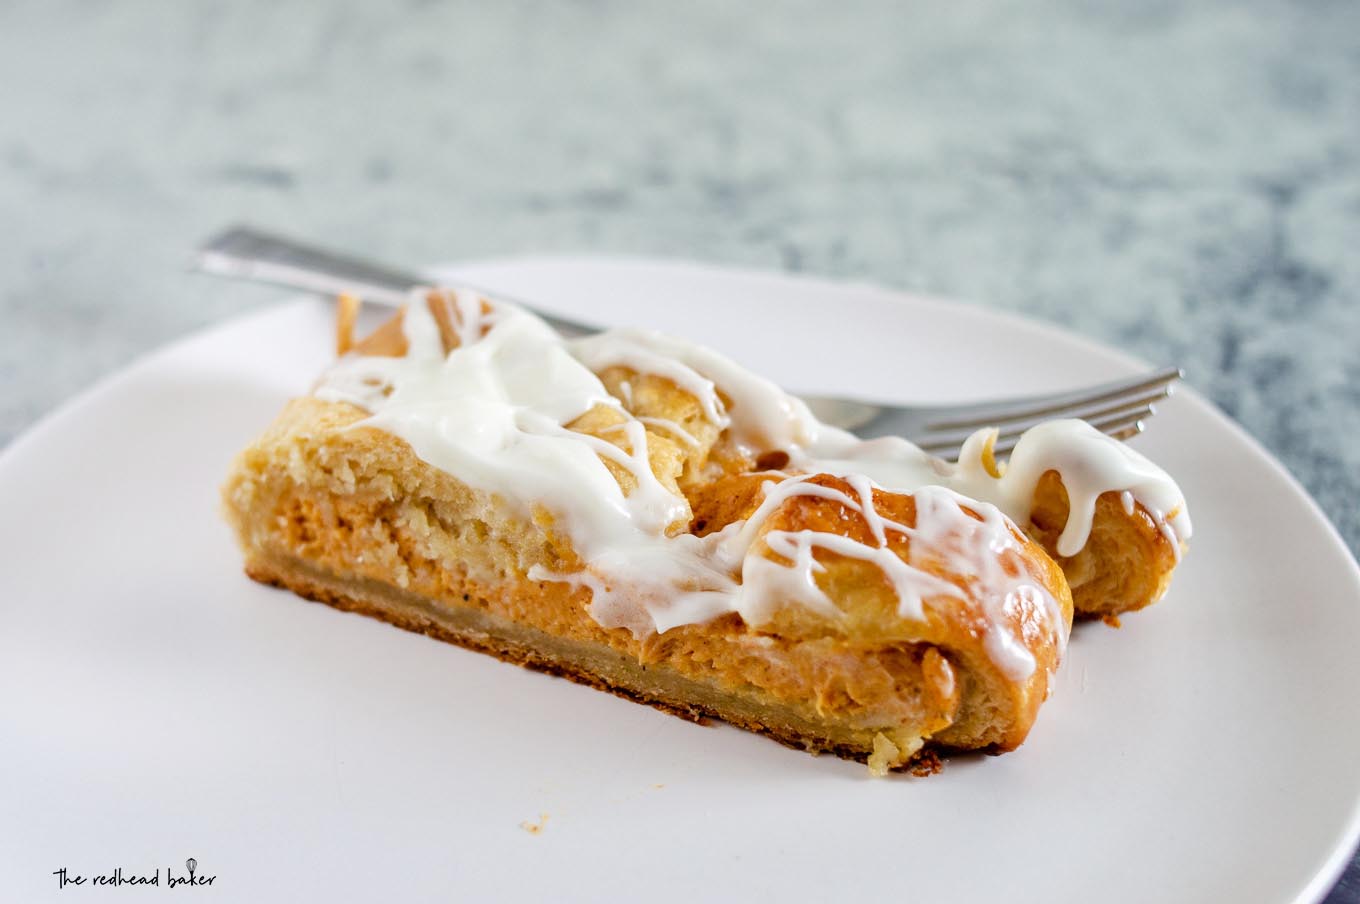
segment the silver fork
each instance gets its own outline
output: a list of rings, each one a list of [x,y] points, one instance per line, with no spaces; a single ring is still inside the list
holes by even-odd
[[[952,455],[967,436],[980,428],[995,427],[998,431],[996,454],[1011,452],[1023,431],[1047,419],[1080,418],[1113,437],[1125,440],[1139,433],[1156,410],[1155,403],[1171,394],[1174,383],[1184,375],[1178,367],[1167,367],[1131,378],[1061,393],[986,401],[967,405],[896,406],[843,398],[803,397],[821,420],[868,437],[888,435],[903,436],[935,455]],[[331,294],[347,291],[377,302],[403,304],[410,289],[429,282],[419,276],[300,243],[247,227],[234,227],[208,240],[199,249],[192,266],[200,272],[252,280],[306,291]],[[572,337],[599,332],[600,328],[538,310],[535,305],[499,292],[461,283],[476,291],[530,308],[565,336]]]

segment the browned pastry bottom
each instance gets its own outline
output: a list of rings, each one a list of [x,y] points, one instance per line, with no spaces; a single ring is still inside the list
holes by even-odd
[[[868,763],[871,754],[862,747],[838,742],[815,731],[792,712],[773,719],[768,708],[758,716],[730,705],[720,708],[715,698],[722,694],[718,689],[693,680],[654,666],[649,668],[611,651],[599,650],[595,653],[615,660],[615,666],[639,679],[646,672],[652,689],[612,681],[584,667],[544,652],[564,640],[522,625],[512,629],[534,639],[532,645],[492,634],[500,620],[482,608],[467,607],[458,614],[436,609],[423,599],[371,581],[338,580],[299,561],[273,562],[255,556],[246,562],[245,573],[256,582],[288,590],[308,600],[383,620],[391,625],[493,656],[511,664],[563,678],[637,702],[701,725],[714,718],[770,738],[788,747],[816,754],[827,753],[846,759]],[[906,762],[890,768],[924,777],[942,769],[939,746],[928,744]],[[459,619],[468,623],[460,627],[449,622]]]

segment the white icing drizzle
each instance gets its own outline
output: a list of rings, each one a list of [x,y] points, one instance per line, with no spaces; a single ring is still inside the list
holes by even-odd
[[[1009,520],[994,506],[970,500],[941,486],[924,486],[915,491],[915,526],[909,527],[881,516],[873,506],[871,481],[859,475],[846,478],[858,496],[856,500],[835,489],[806,483],[806,476],[787,479],[777,484],[766,484],[767,499],[747,523],[747,531],[794,494],[829,498],[860,514],[876,540],[873,547],[842,535],[808,530],[767,532],[762,539],[769,549],[792,564],[784,567],[758,556],[748,556],[744,565],[740,614],[749,622],[761,624],[779,607],[795,601],[830,617],[838,612],[835,605],[816,584],[816,575],[825,569],[812,556],[817,548],[874,564],[894,586],[900,617],[925,622],[929,600],[952,599],[955,605],[972,606],[979,600],[988,628],[984,643],[991,660],[1013,681],[1024,681],[1035,669],[1035,659],[1010,626],[1019,622],[1021,633],[1039,632],[1062,653],[1067,637],[1059,603],[1023,570],[1023,548]],[[977,586],[970,592],[922,567],[930,562],[951,573],[969,575]],[[903,534],[910,540],[906,562],[887,545],[888,532]]]
[[[800,605],[831,619],[839,612],[818,584],[818,551],[867,561],[881,570],[896,592],[900,617],[924,622],[935,605],[978,607],[988,628],[983,645],[1000,671],[1019,682],[1034,671],[1030,645],[1046,636],[1061,650],[1067,635],[1058,602],[1024,571],[1014,523],[1026,523],[1036,483],[1049,470],[1059,471],[1071,499],[1071,514],[1057,546],[1063,556],[1084,546],[1099,495],[1118,491],[1126,512],[1142,506],[1177,549],[1191,529],[1183,498],[1170,477],[1135,452],[1078,421],[1052,421],[1025,433],[999,477],[986,468],[987,430],[968,438],[957,464],[942,463],[901,438],[865,440],[818,422],[802,402],[711,350],[645,331],[614,331],[566,342],[536,317],[508,303],[495,303],[485,313],[476,293],[449,290],[459,345],[445,356],[437,324],[417,292],[402,321],[409,352],[403,357],[345,355],[321,378],[314,395],[361,406],[371,415],[354,426],[378,427],[407,441],[421,459],[529,514],[538,506],[553,514],[585,564],[582,571],[560,575],[535,568],[530,579],[565,581],[591,590],[590,615],[605,627],[626,627],[638,637],[734,612],[753,625],[765,624],[785,606]],[[633,418],[594,373],[614,364],[666,378],[697,398],[707,418],[751,452],[785,451],[795,476],[769,481],[757,512],[703,538],[683,531],[689,503],[657,480],[648,463],[646,424],[695,447],[700,442],[680,424],[664,418]],[[830,499],[863,518],[873,543],[815,531],[764,530],[766,519],[794,495]],[[600,404],[629,418],[611,429],[623,434],[625,448],[565,426]],[[916,520],[911,527],[883,517],[872,504],[874,487],[915,496]],[[854,494],[808,481],[817,472],[842,477]],[[636,485],[625,494],[603,460],[629,471]],[[889,546],[892,533],[909,539],[906,561]],[[967,590],[931,572],[966,576]]]
[[[681,388],[695,396],[713,423],[731,428],[733,438],[744,448],[759,450],[783,449],[811,441],[820,429],[829,429],[818,423],[805,404],[770,381],[751,372],[713,350],[647,330],[613,330],[568,342],[573,354],[594,372],[612,365],[624,365],[640,373],[650,373],[668,377]],[[726,406],[718,395],[719,388],[731,403]]]
[[[657,427],[677,438],[686,445],[696,449],[701,445],[700,441],[695,437],[680,424],[671,419],[653,416],[637,416],[635,419],[646,425]]]
[[[327,372],[314,394],[325,400],[350,402],[372,412],[363,423],[404,438],[422,460],[526,510],[541,499],[549,510],[614,541],[637,534],[659,534],[688,517],[688,504],[657,481],[647,461],[643,426],[634,420],[624,425],[631,453],[603,440],[566,429],[565,425],[599,404],[623,410],[595,376],[571,356],[553,331],[537,318],[509,305],[497,305],[486,335],[468,328],[463,334],[468,339],[446,358],[439,340],[438,327],[422,302],[409,304],[402,324],[410,347],[404,357],[346,355]],[[638,486],[626,495],[600,460],[603,455],[632,473]],[[480,318],[480,299],[470,293],[457,293],[454,300],[467,325]]]
[[[572,343],[572,353],[586,367],[597,373],[611,366],[623,366],[641,374],[649,374],[666,378],[698,400],[708,420],[719,427],[726,427],[729,421],[713,381],[701,375],[688,365],[680,356],[657,351],[657,346],[664,348],[668,340],[661,336],[640,331],[617,330],[581,338]]]
[[[841,475],[861,473],[886,489],[908,494],[931,484],[947,486],[971,498],[992,503],[1019,524],[1028,523],[1037,483],[1050,469],[1059,473],[1069,498],[1070,514],[1057,544],[1058,555],[1073,556],[1084,547],[1093,522],[1097,498],[1109,492],[1126,493],[1146,511],[1177,553],[1193,531],[1183,494],[1166,472],[1126,445],[1103,434],[1082,420],[1062,419],[1041,423],[1023,434],[999,477],[988,471],[986,451],[995,432],[981,429],[964,441],[957,464],[935,459],[905,440],[891,436],[862,442],[846,432],[823,426],[816,441],[791,454],[791,465],[799,470],[818,470]]]

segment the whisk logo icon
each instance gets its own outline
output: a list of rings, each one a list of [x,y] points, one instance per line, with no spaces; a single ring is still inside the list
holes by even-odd
[[[167,868],[167,887],[172,888],[183,886],[193,887],[198,886],[211,885],[217,876],[203,876],[197,875],[198,861],[192,857],[184,861],[188,876],[175,876],[173,869]]]

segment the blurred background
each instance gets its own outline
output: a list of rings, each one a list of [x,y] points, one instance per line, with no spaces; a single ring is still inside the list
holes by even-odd
[[[902,3],[883,0],[764,4],[758,12],[725,2],[432,3],[5,0],[0,6],[0,417],[0,446],[71,394],[168,339],[280,299],[280,293],[185,274],[192,246],[227,223],[243,220],[405,265],[554,251],[676,257],[858,280],[958,298],[1051,321],[1159,363],[1182,363],[1191,381],[1271,449],[1310,489],[1355,551],[1360,541],[1360,195],[1360,5],[1352,2]],[[1355,863],[1330,901],[1360,902],[1360,868]]]

